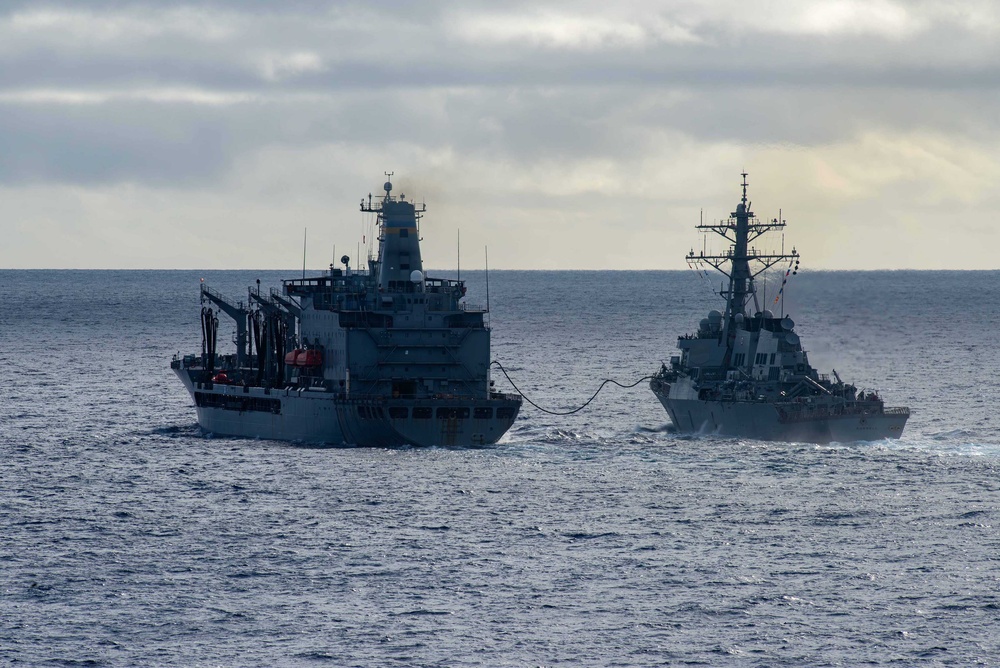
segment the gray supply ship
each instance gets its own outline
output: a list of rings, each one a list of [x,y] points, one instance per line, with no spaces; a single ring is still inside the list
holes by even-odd
[[[711,311],[694,334],[683,336],[677,341],[681,355],[672,357],[668,367],[665,363],[650,382],[651,389],[664,406],[674,426],[681,432],[700,432],[776,441],[799,441],[819,443],[865,441],[900,437],[910,412],[906,407],[886,407],[876,392],[858,392],[856,386],[843,382],[834,370],[832,379],[813,370],[789,316],[776,317],[760,305],[754,279],[773,265],[788,262],[785,278],[798,263],[799,255],[794,249],[789,253],[759,254],[750,244],[765,233],[783,228],[785,223],[776,219],[763,223],[749,210],[746,173],[742,174],[743,197],[728,221],[698,225],[698,229],[719,234],[732,245],[724,255],[689,252],[688,262],[712,266],[728,278],[728,288],[718,292],[726,301],[725,312]]]
[[[282,290],[261,294],[259,284],[249,291],[247,302],[233,302],[201,284],[203,345],[201,353],[175,357],[171,366],[194,397],[200,427],[214,434],[332,444],[370,446],[431,445],[466,446],[496,443],[514,422],[521,405],[521,397],[494,392],[490,376],[490,330],[486,318],[489,309],[464,303],[466,288],[463,281],[425,277],[420,252],[420,221],[426,207],[392,194],[392,181],[385,182],[383,198],[362,200],[360,210],[375,214],[379,228],[377,260],[370,258],[365,271],[352,270],[348,256],[341,258],[342,266],[316,277],[283,281]],[[216,354],[218,313],[236,320],[235,354]]]

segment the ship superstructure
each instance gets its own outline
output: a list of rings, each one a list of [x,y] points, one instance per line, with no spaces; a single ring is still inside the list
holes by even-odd
[[[812,368],[789,315],[775,316],[758,298],[755,279],[770,267],[788,262],[789,271],[798,265],[799,252],[760,253],[750,244],[763,235],[786,226],[783,220],[760,221],[752,212],[747,197],[747,173],[743,173],[742,198],[729,219],[715,224],[699,224],[698,229],[720,235],[730,244],[725,254],[690,253],[687,261],[712,266],[729,280],[718,293],[725,301],[725,311],[711,311],[694,334],[683,336],[677,342],[681,353],[662,366],[649,385],[679,431],[713,433],[767,440],[815,442],[820,443],[899,438],[909,416],[909,408],[887,407],[876,392],[859,392],[856,386],[843,382],[834,370],[832,379]]]
[[[384,197],[361,200],[361,211],[375,214],[379,231],[379,251],[363,270],[352,269],[348,256],[320,276],[283,281],[283,290],[261,295],[260,286],[249,290],[247,302],[231,302],[203,284],[201,291],[203,344],[201,353],[175,358],[172,367],[194,397],[200,427],[215,434],[362,446],[426,445],[478,445],[495,443],[510,428],[520,409],[521,397],[495,392],[490,377],[490,331],[485,307],[467,304],[464,281],[426,277],[423,270],[419,225],[426,206],[392,194],[391,179],[384,184]],[[236,321],[236,354],[218,355],[215,348],[219,312]]]

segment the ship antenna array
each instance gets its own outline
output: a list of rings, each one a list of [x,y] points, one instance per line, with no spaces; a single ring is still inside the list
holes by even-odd
[[[644,376],[633,383],[628,385],[619,382],[613,379],[604,379],[590,398],[580,406],[568,411],[555,411],[544,408],[533,401],[519,389],[510,376],[499,361],[494,360],[490,365],[498,367],[511,385],[522,398],[535,408],[547,414],[558,416],[564,416],[576,413],[587,407],[597,396],[607,384],[613,384],[625,389],[631,388],[647,380],[654,378],[654,376]]]

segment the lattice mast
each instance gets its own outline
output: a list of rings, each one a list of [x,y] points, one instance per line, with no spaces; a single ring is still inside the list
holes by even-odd
[[[788,253],[768,254],[758,253],[751,243],[759,237],[771,231],[785,228],[784,220],[760,221],[751,210],[747,197],[747,172],[742,172],[742,199],[728,220],[713,224],[698,224],[698,229],[717,233],[732,244],[725,255],[706,255],[704,251],[697,255],[691,250],[688,257],[688,261],[702,261],[712,266],[729,279],[728,289],[720,289],[718,294],[727,300],[724,321],[726,330],[730,332],[732,321],[738,313],[748,318],[747,306],[752,298],[755,312],[760,311],[761,307],[757,299],[755,278],[762,273],[779,262],[796,259],[800,256],[794,248]]]

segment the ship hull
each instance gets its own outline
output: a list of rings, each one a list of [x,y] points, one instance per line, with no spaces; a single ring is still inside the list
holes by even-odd
[[[476,446],[496,443],[513,424],[521,404],[515,399],[375,399],[349,398],[322,391],[196,384],[183,372],[178,374],[195,400],[198,422],[202,429],[216,435],[256,438],[333,445],[351,445],[367,447],[421,446]]]
[[[785,441],[817,443],[871,441],[889,438],[898,439],[902,434],[908,415],[873,413],[818,417],[792,420],[782,417],[776,405],[762,402],[728,401],[708,401],[693,399],[673,399],[659,392],[655,393],[678,431],[689,433],[705,433],[772,441]]]

